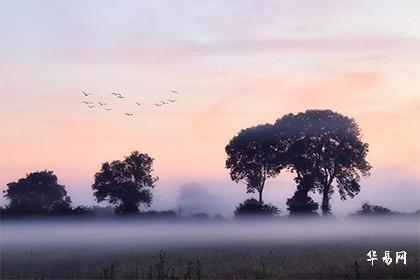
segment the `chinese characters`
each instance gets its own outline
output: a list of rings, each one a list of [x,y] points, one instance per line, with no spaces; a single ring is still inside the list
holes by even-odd
[[[407,255],[406,251],[397,251],[399,252],[395,252],[395,264],[402,263],[406,266],[407,259]],[[371,266],[373,266],[375,261],[378,261],[378,256],[377,251],[373,250],[371,250],[367,253],[368,259],[367,257],[367,261],[371,263]],[[384,251],[384,257],[383,255],[382,260],[388,267],[393,261],[393,259],[390,251]]]

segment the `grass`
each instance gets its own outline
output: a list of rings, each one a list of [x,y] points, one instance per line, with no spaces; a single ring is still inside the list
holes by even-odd
[[[53,246],[46,248],[41,246],[30,248],[3,248],[1,254],[1,279],[297,279],[307,278],[328,279],[382,279],[386,278],[399,279],[419,279],[419,240],[388,238],[365,238],[337,241],[287,242],[243,242],[220,244],[170,246],[146,249],[135,244],[118,246],[107,244],[92,246]],[[391,251],[391,256],[395,257],[395,251],[407,250],[407,265],[393,263],[388,267],[381,260],[385,250]],[[367,261],[367,252],[372,249],[378,252],[378,261],[372,266]]]

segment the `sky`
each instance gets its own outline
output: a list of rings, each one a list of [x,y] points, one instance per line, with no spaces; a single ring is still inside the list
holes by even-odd
[[[121,159],[134,150],[147,153],[155,159],[154,172],[160,179],[155,188],[154,209],[176,208],[181,186],[193,184],[200,187],[221,205],[215,212],[230,213],[233,207],[247,197],[244,185],[231,182],[225,163],[226,157],[224,149],[229,140],[243,128],[263,123],[271,123],[285,114],[314,109],[331,109],[355,119],[362,129],[363,138],[370,146],[368,159],[373,167],[371,176],[362,180],[362,192],[355,198],[347,202],[333,196],[332,206],[335,213],[349,213],[366,200],[400,211],[411,211],[420,208],[420,150],[418,143],[420,122],[420,24],[418,17],[419,1],[327,1],[296,0],[284,1],[141,1],[22,1],[4,0],[0,2],[0,126],[0,189],[30,172],[48,169],[54,171],[73,199],[73,204],[95,204],[90,187],[103,162]],[[267,183],[264,199],[286,211],[285,200],[293,195],[295,187],[290,174],[285,173]],[[113,109],[107,113],[101,105],[89,110],[82,102],[83,101],[105,102]],[[162,107],[154,107],[154,103],[167,98],[177,98],[178,102]],[[122,93],[127,98],[118,100],[110,92]],[[85,99],[81,91],[93,93]],[[134,113],[132,117],[123,116],[125,112]],[[179,95],[172,94],[171,90],[179,91]]]

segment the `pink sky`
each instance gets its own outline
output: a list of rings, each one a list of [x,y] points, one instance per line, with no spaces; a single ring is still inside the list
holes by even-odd
[[[420,122],[420,46],[418,12],[420,7],[418,1],[403,1],[396,6],[393,1],[211,1],[198,5],[191,1],[125,1],[118,4],[112,1],[30,2],[2,1],[0,8],[2,15],[0,57],[0,126],[2,133],[0,140],[0,187],[32,171],[53,169],[74,199],[75,204],[93,201],[89,187],[102,162],[121,158],[135,149],[155,157],[155,172],[161,179],[156,188],[157,200],[170,207],[174,203],[164,193],[174,194],[180,184],[196,181],[215,193],[226,194],[236,203],[245,196],[243,187],[232,184],[224,167],[226,144],[240,129],[261,123],[273,122],[284,114],[315,108],[329,108],[356,119],[370,148],[369,160],[374,167],[373,175],[365,181],[366,187],[349,208],[364,199],[405,210],[418,208],[420,173],[420,151],[418,143]],[[286,175],[269,185],[267,200],[280,203],[292,195],[294,187]],[[94,93],[88,100],[108,102],[114,109],[111,113],[97,108],[90,110],[82,104],[82,90]],[[155,108],[152,103],[171,96],[171,88],[180,91],[179,101],[164,108]],[[110,95],[113,90],[127,96],[126,100],[118,101]],[[394,204],[388,199],[398,188],[404,188]],[[125,111],[135,113],[133,119],[122,116]],[[144,103],[140,108],[135,105],[136,100]]]

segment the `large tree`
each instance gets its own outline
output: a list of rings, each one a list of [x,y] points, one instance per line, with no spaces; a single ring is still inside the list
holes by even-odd
[[[9,203],[6,207],[6,211],[10,214],[22,215],[43,214],[61,214],[71,211],[71,201],[63,185],[58,184],[57,177],[50,171],[44,170],[46,171],[34,172],[29,174],[24,178],[19,179],[18,181],[7,184],[8,189],[4,191],[4,197],[9,198]]]
[[[309,110],[296,114],[289,114],[276,121],[274,125],[276,137],[281,143],[288,142],[287,160],[289,169],[296,174],[295,180],[305,191],[318,190],[322,195],[322,204],[321,208],[324,215],[330,213],[330,199],[336,185],[342,200],[353,197],[360,192],[360,177],[369,175],[371,167],[366,158],[368,151],[368,144],[362,141],[359,127],[355,120],[330,110]],[[283,165],[284,153],[279,164]]]
[[[98,202],[106,201],[117,206],[114,212],[121,214],[125,214],[138,213],[140,204],[150,206],[152,202],[152,189],[158,178],[152,176],[152,170],[153,158],[145,154],[134,151],[122,161],[118,160],[104,163],[102,165],[101,171],[95,175],[95,181],[92,187],[95,197]]]
[[[259,202],[262,203],[263,199],[263,192],[266,180],[277,175],[281,169],[281,165],[276,163],[274,160],[277,154],[278,146],[273,136],[272,125],[266,124],[241,130],[229,143],[225,149],[228,157],[226,161],[226,166],[230,171],[231,179],[236,182],[244,181],[246,185],[248,194],[258,192],[259,196]]]

